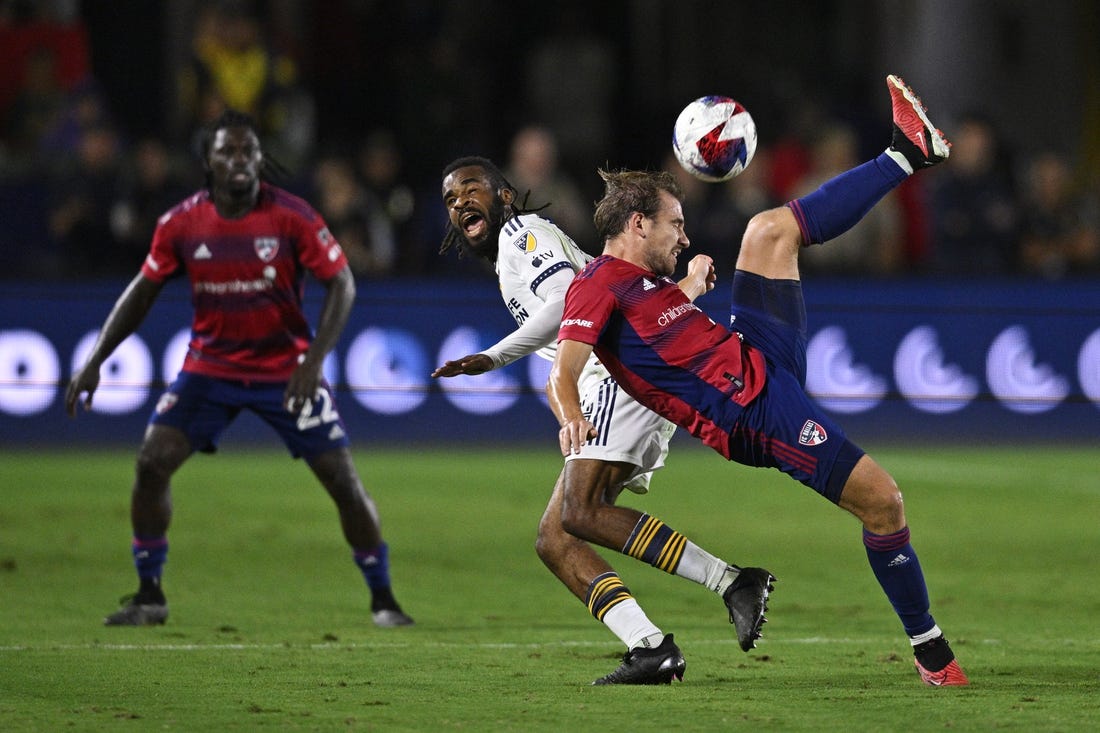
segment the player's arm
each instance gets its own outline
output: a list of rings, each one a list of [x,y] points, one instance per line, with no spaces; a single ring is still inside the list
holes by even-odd
[[[699,254],[692,258],[688,265],[687,276],[677,283],[681,289],[691,301],[715,288],[716,278],[716,273],[712,258],[704,254]]]
[[[432,372],[432,377],[451,377],[460,374],[478,374],[507,365],[544,347],[551,345],[556,339],[564,308],[564,299],[573,275],[572,269],[557,273],[543,284],[543,305],[526,319],[518,328],[481,353],[468,355],[447,362]]]
[[[321,381],[324,358],[335,346],[347,322],[356,294],[356,285],[350,268],[346,266],[332,277],[321,282],[326,290],[315,336],[289,380],[284,396],[284,404],[289,411],[294,412],[305,402],[313,401]]]
[[[86,410],[91,408],[94,393],[98,387],[100,379],[100,368],[121,342],[137,330],[160,293],[163,283],[154,281],[139,273],[129,284],[110,311],[84,364],[73,376],[66,389],[65,404],[68,416],[75,416],[77,403],[81,394],[86,394],[82,403]]]
[[[549,404],[560,424],[559,443],[563,455],[577,453],[587,440],[597,435],[596,429],[583,415],[579,394],[578,381],[587,361],[593,350],[592,345],[564,338],[558,344],[555,359],[548,378],[547,393]]]

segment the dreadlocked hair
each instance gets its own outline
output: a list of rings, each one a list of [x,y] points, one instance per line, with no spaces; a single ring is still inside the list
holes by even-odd
[[[508,189],[518,194],[515,188],[496,164],[488,158],[477,156],[465,156],[456,159],[447,165],[442,171],[441,178],[445,178],[457,169],[470,166],[479,167],[484,170],[487,178],[494,190]],[[461,231],[449,223],[438,254],[446,254],[452,247],[458,250],[460,258],[469,251]],[[529,207],[530,189],[524,193],[523,202],[517,205],[515,198],[509,207],[514,216],[541,211],[550,206],[550,202],[534,208]]]
[[[246,113],[227,107],[218,117],[203,128],[198,142],[200,159],[205,163],[212,147],[214,138],[218,130],[234,127],[244,127],[250,129],[259,139],[260,135],[254,118]],[[261,163],[259,173],[261,179],[270,182],[276,182],[289,179],[290,174],[289,170],[275,159],[264,152]],[[205,184],[207,188],[211,188],[210,174],[208,170],[205,174]]]

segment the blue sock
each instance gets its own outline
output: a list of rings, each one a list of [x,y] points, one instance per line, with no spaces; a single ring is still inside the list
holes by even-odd
[[[353,550],[354,561],[361,571],[369,587],[373,591],[388,589],[391,584],[389,573],[388,552],[388,545],[384,542],[370,550]]]
[[[132,540],[132,553],[139,580],[143,589],[152,586],[159,587],[164,564],[165,564],[168,550],[168,542],[165,536],[153,537],[146,537],[135,535]]]
[[[884,196],[907,178],[907,173],[885,152],[874,159],[832,178],[812,193],[788,203],[798,222],[804,245],[824,243],[846,232],[862,219]]]
[[[876,535],[864,529],[863,540],[872,570],[899,617],[906,632],[911,637],[927,632],[935,626],[935,622],[929,611],[929,599],[923,574],[917,557],[909,541],[910,530],[906,527],[890,535]]]

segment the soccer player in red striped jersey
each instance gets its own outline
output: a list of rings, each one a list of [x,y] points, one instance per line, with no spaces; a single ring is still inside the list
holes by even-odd
[[[215,452],[221,434],[244,408],[255,412],[280,435],[292,456],[303,458],[336,504],[343,532],[370,590],[373,623],[386,627],[412,624],[394,597],[389,576],[388,547],[382,538],[376,506],[363,486],[349,450],[350,444],[331,389],[322,375],[323,359],[335,345],[347,321],[355,295],[355,283],[344,254],[320,216],[308,203],[261,178],[269,166],[250,117],[228,109],[206,130],[201,151],[207,185],[160,217],[145,264],[112,308],[83,367],[75,373],[66,391],[66,411],[74,417],[78,401],[90,409],[103,363],[123,340],[135,332],[169,278],[187,277],[193,305],[192,337],[180,374],[158,402],[140,448],[131,498],[132,550],[139,581],[138,592],[123,599],[123,607],[105,618],[106,625],[140,626],[165,623],[169,607],[160,581],[168,550],[167,533],[172,514],[170,477],[195,451]],[[316,333],[312,332],[301,305],[307,272],[326,288]]]
[[[717,324],[684,296],[685,285],[669,279],[688,244],[679,186],[668,172],[602,172],[606,193],[596,207],[595,222],[605,250],[578,274],[567,293],[556,355],[548,383],[548,398],[561,426],[559,437],[563,454],[576,453],[595,431],[580,409],[577,377],[593,351],[624,390],[640,402],[691,433],[726,458],[746,465],[779,469],[857,517],[863,525],[862,539],[873,573],[892,604],[913,649],[916,669],[924,683],[940,687],[969,683],[932,615],[924,576],[912,545],[900,492],[892,477],[850,439],[805,392],[807,329],[797,258],[802,247],[827,242],[855,224],[877,201],[915,171],[939,163],[949,156],[949,143],[929,121],[918,98],[898,77],[886,77],[893,105],[894,129],[891,145],[876,158],[834,178],[809,195],[752,217],[743,237],[734,275],[730,328]],[[715,272],[709,257],[698,254],[688,266],[688,276],[701,284]],[[566,503],[582,491],[566,483]],[[619,539],[627,544],[634,535],[621,530]]]

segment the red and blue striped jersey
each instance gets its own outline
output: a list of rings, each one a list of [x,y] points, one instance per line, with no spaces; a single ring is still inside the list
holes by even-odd
[[[743,408],[762,391],[766,378],[764,354],[742,342],[738,335],[718,324],[688,299],[675,282],[617,258],[602,254],[578,273],[567,294],[558,341],[568,339],[593,345],[595,353],[617,382],[639,402],[680,426],[729,459],[729,434]]]
[[[194,312],[191,339],[182,370],[214,377],[266,381],[286,381],[313,337],[302,307],[305,272],[326,282],[347,266],[346,258],[321,217],[306,201],[270,184],[262,183],[256,207],[240,219],[221,218],[207,190],[199,191],[164,214],[159,221],[141,274],[157,283],[185,274],[189,279]]]

